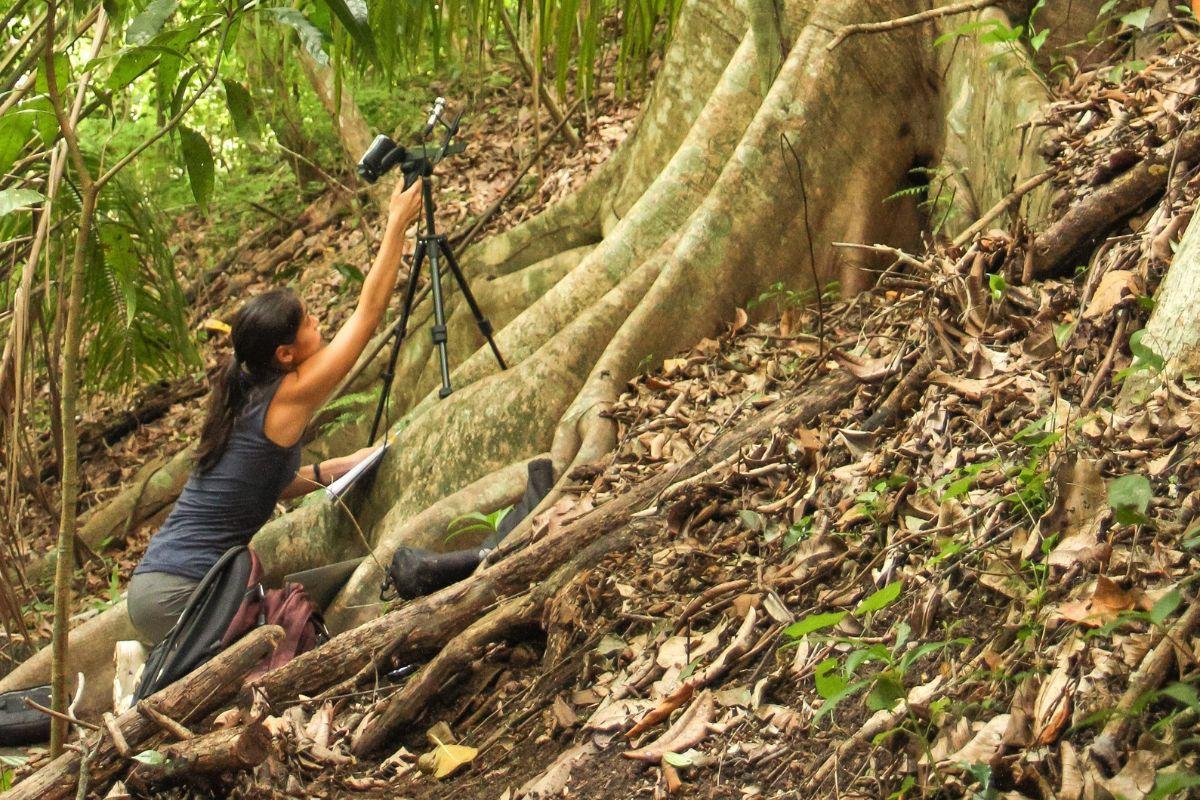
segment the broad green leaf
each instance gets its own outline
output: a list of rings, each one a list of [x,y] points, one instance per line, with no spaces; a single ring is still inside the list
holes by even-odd
[[[203,136],[190,128],[181,126],[179,130],[183,157],[188,175],[191,188],[194,197],[201,208],[207,210],[213,191],[215,179],[213,156],[210,147]]]
[[[682,768],[692,766],[702,754],[693,748],[690,748],[680,753],[668,752],[663,755],[663,760],[672,766]]]
[[[897,600],[903,588],[903,581],[894,581],[866,598],[858,604],[854,612],[858,616],[881,610]]]
[[[167,20],[174,12],[179,4],[178,0],[151,0],[144,10],[131,20],[126,31],[126,42],[130,45],[139,45],[146,44],[157,35]]]
[[[21,208],[27,208],[36,203],[44,201],[45,197],[40,193],[34,190],[17,188],[0,190],[0,218]]]
[[[867,706],[871,711],[889,710],[905,697],[905,689],[897,677],[892,672],[885,672],[877,676],[876,680],[866,699]]]
[[[760,532],[764,530],[765,526],[765,519],[760,513],[747,509],[740,509],[738,512],[739,519],[744,527],[753,532]]]
[[[1150,620],[1155,624],[1160,625],[1176,611],[1182,602],[1182,597],[1180,593],[1177,589],[1173,589],[1158,600],[1153,606],[1149,613]]]
[[[223,79],[227,104],[235,128],[239,136],[247,142],[259,142],[260,132],[257,120],[253,112],[253,102],[248,91],[241,83],[227,79]],[[360,272],[359,283],[363,279]]]
[[[837,670],[837,658],[828,658],[819,663],[814,670],[814,680],[816,688],[821,697],[827,700],[844,691],[847,686],[847,681]]]
[[[1119,19],[1122,23],[1139,29],[1144,30],[1151,14],[1152,8],[1148,6],[1124,15]]]
[[[171,112],[172,102],[176,92],[176,84],[182,64],[182,59],[175,55],[163,54],[160,58],[156,76],[156,99],[160,119],[165,119],[169,116],[174,116]]]
[[[295,30],[304,48],[314,60],[323,65],[329,65],[329,57],[323,46],[323,37],[320,31],[301,13],[293,9],[276,7],[264,10],[272,16],[281,24],[291,27]]]
[[[1108,485],[1108,501],[1118,522],[1122,524],[1131,524],[1143,522],[1152,494],[1150,483],[1146,477],[1138,474],[1131,474],[1110,481]]]
[[[867,685],[868,681],[862,680],[847,686],[840,691],[825,699],[825,701],[814,716],[814,721],[818,721],[823,717],[833,712],[836,707],[845,699],[859,692]]]
[[[799,638],[822,629],[834,626],[840,622],[845,615],[844,611],[812,615],[808,616],[785,628],[784,634],[792,638]]]
[[[1003,275],[996,273],[991,273],[988,275],[990,291],[994,299],[998,300],[1002,298],[1004,293],[1008,289],[1008,285]]]
[[[131,757],[135,760],[148,765],[156,765],[164,763],[166,759],[163,754],[156,750],[150,749],[141,752]]]
[[[32,134],[38,114],[32,111],[18,110],[10,111],[0,118],[0,174],[6,173],[19,156],[26,143]]]
[[[371,61],[377,63],[377,52],[372,32],[369,23],[368,9],[364,0],[322,0],[339,20],[356,44]]]
[[[627,646],[626,642],[618,636],[611,634],[606,634],[600,641],[594,650],[601,655],[608,655],[615,652],[621,652],[625,650]]]
[[[1165,365],[1165,359],[1147,343],[1143,341],[1145,333],[1144,328],[1132,333],[1129,342],[1130,350],[1138,362],[1155,371],[1161,371]]]

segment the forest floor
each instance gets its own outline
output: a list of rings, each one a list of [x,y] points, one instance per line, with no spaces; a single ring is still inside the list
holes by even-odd
[[[664,492],[633,524],[635,544],[577,575],[546,609],[539,632],[492,645],[440,692],[421,723],[401,732],[378,759],[356,760],[348,754],[373,706],[403,687],[390,681],[314,708],[301,697],[266,720],[276,745],[265,763],[212,796],[479,798],[636,796],[858,798],[1164,798],[1193,786],[1200,717],[1195,631],[1200,613],[1187,599],[1196,570],[1200,508],[1200,383],[1176,381],[1127,408],[1119,401],[1124,383],[1156,368],[1152,348],[1130,339],[1150,314],[1151,299],[1200,193],[1200,164],[1178,163],[1155,204],[1110,231],[1076,275],[1027,278],[1024,240],[1002,230],[988,230],[966,245],[904,255],[858,298],[814,303],[779,286],[731,313],[725,330],[637,376],[612,410],[621,444],[604,460],[575,469],[568,494],[535,522],[535,537],[553,532],[702,452],[718,437],[822,380],[848,375],[855,387],[843,407],[799,427],[775,429],[755,446]],[[1200,46],[1192,45],[1153,61],[1137,75],[1097,68],[1062,87],[1044,122],[1051,130],[1047,155],[1062,197],[1076,205],[1174,134],[1178,118],[1195,115]],[[175,426],[195,425],[195,412],[179,410]],[[204,791],[176,789],[159,796],[202,796]],[[340,254],[341,238],[313,243]]]
[[[352,310],[363,275],[370,267],[382,228],[382,215],[364,198],[347,200],[346,184],[358,185],[357,177],[334,174],[327,189],[294,209],[294,215],[272,218],[243,232],[230,251],[228,234],[194,211],[176,219],[170,238],[181,280],[193,299],[189,312],[192,328],[203,331],[207,319],[227,320],[245,295],[283,284],[291,285],[320,317],[323,331],[330,336]],[[497,64],[509,80],[442,88],[450,96],[464,96],[469,88],[477,91],[471,108],[486,109],[464,123],[460,138],[468,145],[465,153],[443,163],[437,177],[437,225],[455,241],[500,197],[536,148],[528,88],[511,65]],[[177,399],[153,420],[136,426],[106,444],[103,440],[81,449],[81,518],[130,485],[139,471],[150,462],[165,461],[197,438],[204,411],[204,376],[192,376],[144,389],[138,396],[93,397],[81,420],[81,430],[105,430],[146,399],[166,395]],[[603,163],[631,128],[639,106],[637,96],[621,97],[611,81],[602,81],[587,113],[576,113],[571,122],[581,136],[582,146],[574,149],[561,135],[546,144],[540,158],[479,232],[477,239],[514,226],[580,185],[591,171]],[[82,562],[75,591],[77,624],[119,600],[129,576],[162,517],[145,521]],[[59,485],[51,474],[39,489],[40,498],[32,498],[13,525],[28,534],[17,538],[31,558],[54,549]],[[30,598],[26,616],[32,641],[0,640],[0,676],[6,673],[28,652],[49,641],[52,619],[49,593],[45,586],[24,586]],[[200,347],[208,371],[223,360],[229,348],[223,334],[216,334]],[[295,242],[296,217],[332,218]],[[555,125],[543,108],[540,135],[543,140]],[[285,206],[290,200],[264,197],[259,206]],[[279,195],[294,194],[294,187],[280,188]],[[331,207],[342,209],[337,214],[322,214]]]
[[[802,797],[1163,798],[1195,787],[1200,668],[1192,634],[1200,615],[1187,600],[1196,571],[1200,506],[1200,383],[1177,381],[1127,408],[1119,401],[1124,382],[1155,368],[1152,348],[1129,338],[1147,320],[1154,292],[1200,193],[1200,165],[1179,163],[1162,198],[1112,231],[1075,275],[1025,281],[1024,243],[1003,230],[988,230],[966,245],[901,255],[873,289],[851,300],[812,304],[782,288],[769,289],[750,310],[732,309],[726,330],[635,378],[611,413],[620,426],[620,446],[609,458],[575,469],[569,494],[535,523],[535,537],[559,528],[704,450],[714,438],[829,375],[849,374],[858,386],[845,406],[800,428],[775,430],[756,446],[665,493],[634,524],[635,545],[580,573],[545,610],[537,636],[495,644],[441,691],[421,723],[401,732],[384,761],[356,762],[347,754],[369,710],[403,685],[387,683],[317,708],[299,701],[270,720],[280,749],[237,789],[249,796],[488,797]],[[1192,45],[1131,76],[1100,68],[1070,83],[1047,115],[1047,155],[1063,198],[1076,205],[1170,135],[1178,119],[1195,113],[1200,47]],[[440,780],[423,773],[430,767],[454,770]]]

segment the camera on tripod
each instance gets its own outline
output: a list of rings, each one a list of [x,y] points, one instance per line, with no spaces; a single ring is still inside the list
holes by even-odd
[[[441,146],[432,147],[422,144],[408,149],[398,144],[386,134],[378,134],[359,161],[357,167],[359,176],[372,185],[395,166],[400,166],[406,188],[418,177],[428,177],[432,172],[433,167],[446,156],[463,152],[465,148],[464,144],[452,141],[458,130],[461,114],[456,115],[451,123],[444,122],[445,98],[437,97],[422,133],[422,139],[427,138],[439,122],[446,126],[446,134]]]
[[[425,179],[422,187],[424,230],[417,238],[417,245],[405,292],[405,301],[399,322],[390,335],[394,337],[390,359],[382,375],[383,383],[368,443],[374,442],[385,412],[401,344],[407,333],[407,326],[415,301],[419,275],[424,262],[428,261],[431,273],[429,287],[432,295],[434,324],[431,331],[438,358],[441,382],[440,397],[445,399],[452,391],[447,351],[447,328],[441,283],[442,265],[448,267],[474,317],[477,327],[487,342],[501,369],[508,368],[492,336],[492,328],[472,294],[455,256],[445,236],[436,233],[431,176],[435,165],[448,155],[464,152],[466,145],[454,141],[461,118],[461,112],[450,122],[444,121],[445,98],[437,97],[422,133],[422,140],[426,140],[440,122],[445,129],[441,144],[433,147],[424,143],[407,149],[383,134],[377,136],[358,163],[358,174],[366,181],[373,184],[394,167],[401,166],[405,189],[419,177]]]

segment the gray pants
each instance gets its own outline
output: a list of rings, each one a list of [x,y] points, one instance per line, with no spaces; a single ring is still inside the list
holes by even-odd
[[[161,572],[136,573],[130,581],[127,591],[127,606],[130,619],[143,641],[151,645],[157,644],[165,638],[181,615],[188,600],[199,582],[192,579]]]

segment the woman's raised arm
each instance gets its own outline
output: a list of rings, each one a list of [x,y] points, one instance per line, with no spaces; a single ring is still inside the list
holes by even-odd
[[[386,229],[374,263],[364,281],[356,308],[337,333],[327,345],[298,365],[294,372],[285,377],[271,406],[272,433],[284,434],[280,438],[291,439],[290,433],[300,434],[311,416],[352,368],[381,322],[395,287],[404,247],[405,232],[420,211],[422,182],[419,178],[407,191],[398,183],[390,202]]]

